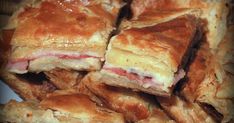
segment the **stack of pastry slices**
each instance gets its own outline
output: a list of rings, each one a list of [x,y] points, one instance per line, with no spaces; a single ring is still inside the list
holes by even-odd
[[[233,67],[234,43],[233,1],[229,0],[216,1],[202,0],[32,0],[24,3],[20,9],[13,13],[8,23],[1,31],[1,79],[15,91],[25,101],[19,102],[12,100],[0,106],[0,122],[21,123],[117,123],[175,123],[197,123],[234,122],[234,71]]]

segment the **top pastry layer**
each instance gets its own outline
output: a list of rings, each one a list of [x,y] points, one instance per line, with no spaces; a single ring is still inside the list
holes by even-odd
[[[157,59],[162,61],[163,62],[167,65],[175,72],[176,72],[183,59],[183,57],[187,51],[187,50],[194,39],[197,29],[197,23],[196,19],[192,16],[183,16],[170,21],[152,26],[139,28],[132,28],[124,30],[118,35],[112,38],[111,40],[111,44],[110,44],[112,48],[115,48],[142,56],[142,57],[147,56],[149,56]]]
[[[27,6],[20,10],[17,15],[16,20],[17,25],[13,36],[11,44],[15,46],[41,47],[48,47],[70,49],[76,49],[77,47],[81,48],[99,46],[106,46],[107,39],[110,33],[114,28],[115,21],[117,17],[119,8],[121,7],[121,3],[117,0],[113,1],[89,1],[83,2],[79,0],[65,1],[67,0],[46,0],[36,4],[33,6]]]

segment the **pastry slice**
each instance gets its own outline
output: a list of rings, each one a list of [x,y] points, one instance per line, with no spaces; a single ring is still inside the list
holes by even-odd
[[[209,43],[209,47],[212,48],[216,49],[224,36],[227,29],[227,14],[233,10],[229,10],[229,7],[232,6],[230,0],[222,0],[218,1],[206,0],[132,0],[131,9],[132,13],[133,13],[132,17],[129,21],[125,21],[122,25],[123,27],[130,26],[141,26],[141,24],[145,24],[150,25],[154,23],[159,23],[167,21],[182,15],[188,14],[192,14],[204,20],[205,24],[204,26],[207,30],[207,34],[206,36]]]
[[[98,1],[86,1],[74,0],[70,1],[64,0],[44,0],[24,7],[18,11],[14,15],[12,23],[15,22],[15,28],[13,36],[11,40],[11,52],[7,67],[8,71],[21,74],[29,72],[38,72],[51,70],[55,68],[79,70],[91,71],[92,70],[99,70],[101,67],[101,63],[104,59],[104,53],[106,48],[109,35],[115,28],[115,24],[118,14],[118,12],[121,7],[121,1],[117,0],[105,1],[104,0]]]
[[[132,91],[131,89],[121,88],[110,86],[103,83],[101,79],[101,74],[97,72],[92,72],[94,73],[90,73],[82,80],[81,84],[82,83],[95,95],[109,108],[124,115],[126,120],[130,122],[136,122],[148,118],[155,113],[156,116],[158,114],[154,112],[157,110],[160,110],[156,102],[154,97],[149,95],[137,92]]]
[[[233,103],[234,95],[233,91],[234,87],[233,83],[234,79],[233,73],[234,74],[233,68],[234,64],[233,58],[234,54],[233,46],[234,36],[233,37],[234,30],[234,26],[230,26],[225,36],[219,46],[218,50],[211,52],[206,45],[201,48],[198,52],[196,56],[189,69],[188,74],[189,81],[185,85],[185,86],[181,92],[186,99],[192,102],[196,102],[215,118],[219,121],[226,122],[231,122],[234,118],[234,101]]]
[[[177,122],[182,123],[195,123],[199,122],[210,123],[216,123],[214,119],[209,115],[196,103],[194,103],[187,101],[180,97],[175,95],[174,94],[171,98],[167,98],[159,97],[157,98],[160,104],[165,111],[166,112]]]
[[[207,62],[207,68],[208,70],[203,81],[198,85],[196,92],[197,97],[196,100],[204,107],[211,107],[216,110],[215,111],[222,115],[222,122],[228,122],[234,119],[234,91],[233,93],[234,85],[234,73],[233,69],[234,63],[233,59],[234,53],[233,45],[234,37],[233,35],[234,31],[234,26],[230,27],[229,27],[228,31],[227,31],[225,36],[219,46],[219,48],[217,52],[211,56],[211,57]]]
[[[175,19],[176,18],[180,16],[188,14],[192,14],[198,16],[202,13],[201,12],[199,9],[188,7],[187,2],[181,2],[181,0],[173,1],[175,0],[132,0],[132,2],[129,6],[132,14],[131,18],[128,20],[123,20],[123,22],[121,24],[121,28],[127,28],[132,26],[136,27],[140,27],[143,25],[147,25],[149,26],[156,23],[160,23]]]
[[[69,95],[63,95],[51,96],[47,98],[41,102],[40,103],[31,101],[25,101],[21,102],[11,101],[2,107],[1,108],[0,113],[1,119],[0,117],[0,122],[11,122],[20,123],[25,122],[36,123],[40,122],[47,123],[90,123],[94,122],[109,123],[124,123],[124,120],[122,115],[120,114],[104,108],[96,106],[96,104],[90,100],[87,96],[80,94],[71,94]]]
[[[201,33],[198,22],[194,16],[186,15],[164,23],[138,28],[130,28],[122,31],[117,35],[111,38],[105,58],[106,60],[101,72],[103,75],[103,81],[107,84],[115,86],[120,86],[130,88],[141,91],[156,95],[167,96],[171,94],[173,88],[179,80],[185,76],[185,73],[183,69],[187,61],[192,46],[198,42],[201,37]]]

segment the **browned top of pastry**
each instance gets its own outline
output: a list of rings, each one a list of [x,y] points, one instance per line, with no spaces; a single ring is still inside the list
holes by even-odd
[[[132,52],[139,55],[145,55],[153,57],[157,57],[160,53],[164,53],[165,57],[169,57],[169,60],[173,62],[169,64],[172,64],[174,68],[177,68],[178,66],[181,62],[183,57],[190,45],[193,40],[194,37],[197,29],[197,23],[196,19],[192,16],[183,16],[167,22],[158,24],[153,26],[138,28],[132,28],[124,30],[118,35],[112,38],[112,47],[120,49],[127,51]]]
[[[112,5],[112,3],[105,3],[105,5],[101,2],[94,1],[90,2],[82,2],[79,0],[68,1],[62,0],[47,0],[33,6],[27,6],[18,12],[17,21],[17,26],[12,40],[12,44],[18,46],[45,46],[50,47],[54,45],[58,47],[67,47],[75,45],[82,46],[87,44],[92,36],[99,32],[108,37],[109,33],[113,28],[114,23],[117,16],[117,11],[120,7],[120,2],[118,6]],[[100,41],[95,43],[96,44],[103,45],[104,41]],[[61,45],[65,43],[67,45]]]

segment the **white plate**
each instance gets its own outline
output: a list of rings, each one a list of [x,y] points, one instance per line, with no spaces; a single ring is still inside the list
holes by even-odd
[[[17,101],[22,101],[22,100],[13,90],[8,87],[10,86],[8,86],[0,80],[0,104],[4,104],[11,100],[12,99],[16,100]]]

